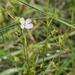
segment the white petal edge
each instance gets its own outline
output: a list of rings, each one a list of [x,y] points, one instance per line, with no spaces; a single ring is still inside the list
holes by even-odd
[[[26,24],[30,23],[32,21],[29,17],[27,20],[26,18]]]
[[[25,21],[23,17],[21,18],[20,19],[20,23],[23,24],[25,23]]]
[[[24,29],[24,25],[22,23],[21,25],[21,29]]]
[[[28,24],[24,27],[27,29],[29,29],[33,28],[33,24]]]

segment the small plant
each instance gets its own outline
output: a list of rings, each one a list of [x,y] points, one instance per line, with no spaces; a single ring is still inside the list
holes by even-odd
[[[55,0],[51,1],[53,0],[26,0],[28,1],[22,0],[1,0],[0,3],[0,75],[75,75],[75,63],[74,65],[75,59],[75,38],[75,33],[74,28],[75,30],[74,17],[75,11],[74,9],[75,5],[75,1],[73,0],[62,0],[64,1],[58,0],[60,1]]]

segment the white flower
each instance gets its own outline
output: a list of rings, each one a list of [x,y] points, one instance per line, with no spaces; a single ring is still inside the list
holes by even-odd
[[[33,21],[29,18],[25,20],[24,20],[23,16],[21,19],[20,17],[21,28],[24,29],[24,28],[29,29],[33,28],[33,24],[30,22]]]

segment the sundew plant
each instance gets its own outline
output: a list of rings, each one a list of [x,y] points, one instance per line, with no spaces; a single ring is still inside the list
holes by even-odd
[[[0,0],[0,75],[75,75],[75,16],[75,0]]]

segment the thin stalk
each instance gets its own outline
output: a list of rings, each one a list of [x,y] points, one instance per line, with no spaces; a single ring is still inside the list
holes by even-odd
[[[35,58],[33,56],[32,65],[34,69],[34,75],[36,75],[35,72],[35,66],[36,68],[35,63]]]
[[[23,32],[23,31],[22,29],[23,39],[23,46],[25,59],[27,63],[28,67],[28,71],[30,70],[29,61],[28,53],[27,46],[26,35],[27,34]],[[29,73],[30,72],[28,72],[28,73]]]
[[[53,37],[59,46],[60,47],[59,55],[58,55],[58,67],[57,68],[58,68],[58,70],[60,69],[60,59],[61,59],[60,57],[61,57],[62,44],[61,43],[57,41],[57,39],[56,39],[55,35],[53,35]],[[59,71],[58,72],[59,72]],[[59,73],[58,74],[59,74]]]
[[[49,4],[49,0],[47,0],[46,9],[46,27],[47,31],[46,40],[45,47],[42,53],[43,61],[43,65],[44,63],[44,54],[48,41],[48,32],[49,22],[48,18],[49,20],[48,15],[48,10]]]
[[[74,55],[74,50],[71,44],[72,51],[71,49],[72,59],[72,75],[75,74],[75,69],[74,58],[75,60]],[[74,8],[75,6],[75,1],[73,0],[71,2],[72,11],[71,15],[71,19],[72,23],[74,22],[74,18],[75,12]],[[71,29],[71,33],[73,31],[72,27]],[[72,40],[72,35],[71,38]]]

